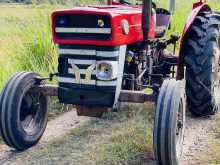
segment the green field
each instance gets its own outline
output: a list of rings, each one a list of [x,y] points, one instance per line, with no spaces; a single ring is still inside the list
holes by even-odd
[[[51,36],[50,16],[52,11],[56,9],[68,8],[69,6],[43,4],[37,5],[7,4],[0,4],[0,90],[11,75],[22,70],[38,72],[45,76],[47,76],[49,72],[55,72],[57,67],[57,59],[56,46],[52,43]],[[98,162],[101,164],[104,162],[110,162],[107,164],[123,164],[123,161],[128,160],[134,164],[138,161],[147,158],[143,156],[145,152],[149,152],[151,155],[152,148],[142,148],[142,140],[147,137],[151,138],[148,132],[152,131],[151,125],[149,123],[149,130],[143,131],[145,127],[139,123],[135,126],[136,121],[146,121],[142,116],[146,117],[147,113],[143,115],[141,110],[141,112],[133,114],[120,122],[120,120],[113,125],[109,124],[111,120],[107,121],[109,131],[120,130],[115,132],[115,136],[110,136],[107,131],[103,133],[104,139],[100,142],[103,144],[103,148],[99,147],[100,143],[97,144],[96,148],[89,146],[90,147],[88,151],[84,150],[85,153],[93,159],[94,163]],[[183,29],[184,23],[191,10],[193,0],[184,1],[182,0],[177,0],[177,6],[170,32],[167,34],[169,35],[173,32],[181,33]],[[203,162],[213,162],[213,164],[220,161],[220,123],[217,123],[216,128],[214,131],[216,136],[212,137],[215,143],[210,147],[208,156],[204,151],[205,158]],[[59,150],[59,143],[50,149],[42,151],[45,153],[50,153],[51,155],[62,154],[62,149]],[[70,141],[81,136],[87,135],[92,132],[83,132],[82,130],[78,130],[79,136],[75,136],[75,131],[69,138]],[[219,0],[210,0],[210,5],[215,9],[220,12],[220,5]],[[92,1],[92,3],[98,3],[101,1],[83,0],[76,2],[72,2],[71,7]],[[94,155],[87,153],[90,151],[97,151],[97,154],[102,154],[103,159],[99,159]],[[104,124],[97,123],[98,130],[94,129],[93,135],[102,128],[104,130]],[[42,153],[36,153],[35,157],[44,159]],[[148,146],[152,142],[149,140],[144,142],[144,146]],[[110,140],[116,145],[105,144],[105,142]],[[85,126],[84,131],[91,130],[91,126]],[[67,146],[78,147],[62,141]],[[132,128],[124,132],[125,126]],[[87,158],[82,156],[81,162],[82,161]],[[161,5],[163,5],[164,1],[160,1]],[[123,115],[130,115],[130,113],[122,114]],[[114,116],[113,121],[118,118]],[[130,153],[131,148],[135,149]],[[55,105],[60,108],[61,105]],[[56,108],[52,107],[52,109],[59,109],[56,107]],[[135,138],[136,143],[135,144],[133,138]],[[121,137],[127,137],[127,139]],[[57,153],[57,148],[59,152]]]
[[[56,71],[57,61],[56,48],[53,44],[51,38],[50,15],[53,10],[63,8],[67,8],[68,6],[42,4],[40,5],[34,5],[2,4],[0,7],[0,74],[0,89],[2,88],[8,78],[14,73],[20,70],[30,70],[34,71],[39,72],[44,75],[46,75],[50,72]],[[176,33],[181,34],[184,24],[188,14],[191,10],[193,0],[190,0],[185,3],[181,0],[177,0],[176,11],[173,20],[172,27],[168,35],[173,32],[178,32]],[[218,3],[218,0],[210,0],[210,4],[216,9],[220,9],[220,3]],[[81,4],[85,4],[90,0],[86,1],[84,0],[81,2],[73,2],[70,6],[75,6]],[[165,1],[158,1],[162,6],[166,6]],[[92,1],[92,3],[97,3],[101,1]]]

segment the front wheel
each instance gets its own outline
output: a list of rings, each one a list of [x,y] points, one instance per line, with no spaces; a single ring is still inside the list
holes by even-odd
[[[47,124],[47,114],[48,98],[42,93],[38,91],[31,90],[38,85],[36,79],[40,77],[38,74],[30,72],[22,72],[14,75],[8,82],[4,88],[1,95],[0,100],[0,129],[2,137],[6,144],[18,150],[24,150],[29,148],[35,145],[40,139],[43,134]]]
[[[158,165],[176,165],[178,164],[182,154],[182,150],[184,134],[185,122],[185,91],[183,82],[170,79],[172,80],[165,80],[160,90],[157,105],[154,126],[154,150],[156,161]]]

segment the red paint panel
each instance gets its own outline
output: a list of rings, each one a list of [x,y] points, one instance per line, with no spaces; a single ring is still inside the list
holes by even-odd
[[[142,20],[141,21],[142,15],[142,10],[140,6],[136,6],[132,7],[123,5],[114,5],[110,6],[92,6],[77,8],[69,10],[57,11],[52,14],[52,23],[53,37],[53,41],[57,44],[84,44],[95,45],[112,46],[125,45],[141,41],[143,40],[143,33],[141,24]],[[112,39],[108,41],[88,40],[66,40],[60,39],[56,36],[55,29],[55,17],[59,15],[65,15],[67,14],[83,14],[104,15],[109,16],[111,20],[112,38]],[[156,25],[155,14],[152,18],[151,25],[151,29],[149,33],[149,37],[151,38],[155,38],[155,29]],[[123,34],[122,26],[121,23],[125,18],[128,21],[129,25],[129,34],[127,35]]]
[[[204,4],[205,2],[206,4],[206,0],[200,0],[199,2],[193,3],[193,9],[194,9]]]
[[[185,24],[181,39],[181,44],[182,45],[186,35],[190,27],[194,21],[196,17],[200,12],[204,11],[208,11],[212,10],[210,8],[207,4],[202,4],[202,5],[192,10],[192,11],[187,19],[186,23]],[[181,46],[179,46],[181,47],[183,46]]]

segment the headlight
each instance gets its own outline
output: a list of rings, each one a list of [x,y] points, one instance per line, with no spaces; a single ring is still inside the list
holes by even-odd
[[[108,81],[108,80],[112,80],[117,78],[118,66],[118,65],[117,61],[110,61],[112,62],[106,61],[101,61],[97,63],[97,71],[96,75],[99,80]]]
[[[61,27],[65,27],[69,25],[69,21],[67,17],[65,16],[58,16],[56,22],[57,26]]]
[[[129,34],[129,25],[128,21],[124,19],[123,21],[122,19],[121,26],[122,24],[122,29],[124,34],[127,35]]]

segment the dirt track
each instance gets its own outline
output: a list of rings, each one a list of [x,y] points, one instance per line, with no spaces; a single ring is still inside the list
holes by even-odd
[[[195,165],[199,164],[199,160],[196,159],[196,155],[201,151],[205,149],[208,145],[209,133],[210,135],[214,122],[214,118],[210,118],[196,119],[187,117],[185,137],[184,148],[183,158],[180,165]],[[54,140],[55,139],[60,138],[72,130],[90,119],[86,117],[77,117],[75,110],[68,112],[59,117],[54,120],[49,122],[45,133],[39,145],[38,145],[28,150],[31,151],[38,150],[45,145],[44,144]],[[22,161],[24,159],[31,159],[31,155],[25,152],[19,153],[12,150],[6,146],[2,144],[0,147],[0,164],[2,165],[13,164],[17,165],[23,164]]]
[[[195,118],[187,117],[186,122],[185,138],[184,142],[183,151],[183,155],[182,160],[180,165],[196,165],[201,164],[201,160],[199,160],[197,156],[203,151],[207,150],[210,140],[209,138],[214,126],[214,121],[215,121],[214,117],[202,118]],[[204,162],[203,165],[205,165]]]
[[[46,143],[55,139],[61,138],[61,137],[80,125],[89,120],[89,118],[87,117],[78,117],[76,113],[76,111],[72,110],[60,116],[54,120],[50,121],[47,126],[45,133],[40,142],[40,144],[30,149],[30,150],[34,150],[39,148],[45,144]],[[6,146],[2,144],[1,146],[0,144],[0,163],[1,165],[10,164],[16,164],[20,165],[21,162],[19,161],[22,161],[22,156],[26,157],[27,155],[26,156],[25,152],[21,153],[15,152],[17,151],[12,150]]]

